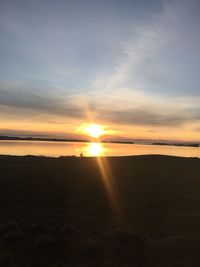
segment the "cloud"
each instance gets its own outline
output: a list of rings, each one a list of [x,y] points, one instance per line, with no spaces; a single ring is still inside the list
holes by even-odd
[[[39,131],[32,131],[28,130],[24,131],[25,130],[8,129],[0,129],[0,135],[3,136],[7,135],[10,136],[15,136],[13,135],[24,137],[34,137],[32,136],[36,137],[45,138],[51,137],[51,135],[52,133],[47,134],[43,134]]]
[[[199,84],[200,82],[198,71],[200,67],[200,52],[198,48],[200,45],[200,35],[199,31],[200,17],[199,18],[200,5],[198,1],[193,0],[188,2],[180,0],[176,1],[165,1],[162,12],[155,14],[149,19],[143,19],[140,25],[137,26],[133,25],[129,40],[125,40],[122,46],[123,56],[120,56],[116,62],[116,66],[115,73],[110,75],[105,83],[108,88],[121,88],[125,87],[145,91],[143,92],[154,93],[162,95],[196,95],[200,96]]]
[[[171,127],[178,126],[182,125],[188,121],[188,119],[184,117],[184,116],[180,114],[166,115],[162,115],[158,113],[150,111],[134,109],[130,109],[132,110],[116,111],[107,111],[101,112],[99,116],[104,120],[109,121],[113,123],[127,124],[128,125],[136,126],[140,125],[151,126]]]
[[[48,123],[52,123],[57,124],[66,123],[66,119],[77,119],[85,121],[89,119],[104,121],[111,123],[128,125],[132,126],[141,125],[146,126],[167,127],[182,126],[188,123],[200,121],[199,98],[165,98],[148,96],[145,94],[125,90],[112,93],[105,98],[100,95],[93,93],[85,95],[83,94],[64,94],[63,89],[53,88],[46,88],[33,83],[21,81],[16,81],[15,83],[9,82],[0,83],[0,112],[3,117],[26,119],[39,116],[39,118],[49,116]]]
[[[5,113],[23,118],[36,114],[42,115],[47,114],[64,116],[73,117],[78,117],[82,119],[83,113],[79,107],[74,105],[74,99],[75,96],[64,93],[62,89],[56,88],[49,88],[43,87],[33,83],[21,81],[11,82],[4,82],[6,81],[0,83],[0,106],[1,114]]]

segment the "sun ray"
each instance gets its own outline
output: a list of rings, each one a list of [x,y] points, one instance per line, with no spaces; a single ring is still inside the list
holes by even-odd
[[[122,202],[120,201],[118,189],[117,185],[114,179],[114,176],[112,172],[109,164],[106,158],[104,157],[97,157],[97,161],[98,165],[101,175],[103,182],[109,198],[112,210],[113,210],[117,223],[122,224],[123,222],[123,215]]]

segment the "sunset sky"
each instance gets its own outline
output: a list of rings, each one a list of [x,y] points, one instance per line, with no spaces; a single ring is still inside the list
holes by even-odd
[[[147,139],[161,140],[200,141],[200,1],[196,0],[151,0],[26,0],[0,0],[0,135],[57,137],[72,138],[78,138],[82,135],[76,129],[86,123],[94,123],[101,124],[108,132],[108,138]]]

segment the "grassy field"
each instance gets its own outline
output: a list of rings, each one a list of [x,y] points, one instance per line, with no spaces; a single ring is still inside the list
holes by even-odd
[[[32,266],[55,266],[59,267],[64,266],[154,266],[184,266],[200,266],[200,159],[192,158],[182,158],[163,156],[114,157],[105,159],[110,170],[108,179],[112,179],[107,186],[113,185],[111,192],[106,190],[105,183],[96,158],[86,158],[66,157],[60,158],[0,156],[0,267],[19,266],[27,267]]]

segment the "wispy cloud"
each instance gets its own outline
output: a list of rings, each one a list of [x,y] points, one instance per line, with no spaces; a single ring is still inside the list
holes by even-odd
[[[199,25],[200,21],[199,17],[200,5],[197,1],[193,0],[188,2],[180,0],[178,1],[166,1],[163,5],[163,9],[161,13],[156,14],[152,14],[151,18],[145,19],[137,26],[133,25],[129,40],[124,41],[122,48],[123,53],[116,62],[115,72],[110,75],[104,84],[108,88],[120,88],[127,87],[133,90],[142,90],[147,92],[165,95],[200,95],[199,84],[199,76],[196,70],[199,68],[200,56],[199,48],[200,42]]]

